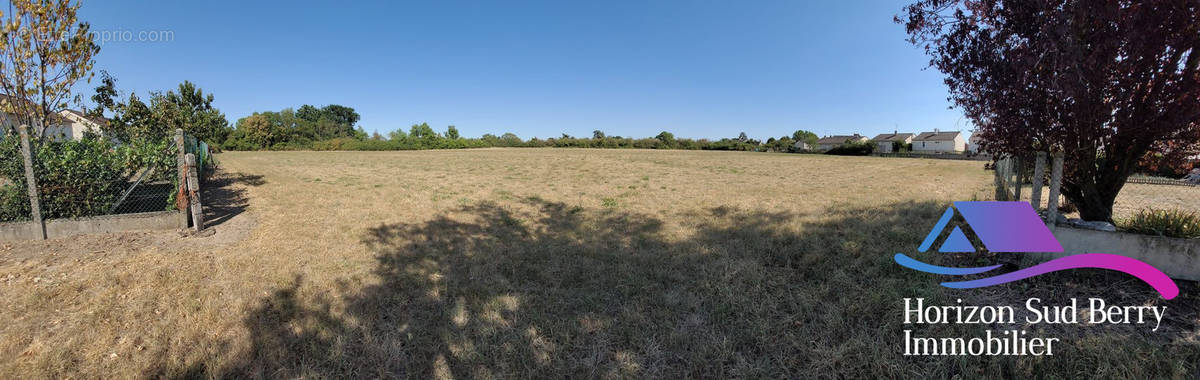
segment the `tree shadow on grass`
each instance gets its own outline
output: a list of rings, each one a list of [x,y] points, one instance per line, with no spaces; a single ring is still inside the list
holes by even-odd
[[[223,170],[219,170],[201,186],[203,192],[201,196],[206,226],[217,226],[244,212],[249,204],[245,186],[257,187],[267,183],[262,175],[234,173]]]
[[[1007,375],[1030,372],[1037,365],[994,358],[918,358],[901,356],[902,297],[918,297],[946,301],[944,292],[929,275],[914,273],[891,262],[894,252],[912,252],[946,205],[933,203],[905,203],[873,208],[834,207],[825,216],[800,218],[792,213],[719,208],[684,216],[681,229],[673,229],[654,216],[610,210],[590,210],[529,198],[516,206],[485,203],[466,206],[427,222],[386,224],[367,230],[361,242],[376,254],[375,280],[364,287],[345,284],[340,294],[306,295],[303,276],[263,300],[244,321],[251,333],[250,347],[237,362],[159,372],[184,376],[285,377],[407,377],[432,378],[565,377],[764,377],[948,375],[985,373]],[[927,333],[963,334],[967,326],[932,327]]]

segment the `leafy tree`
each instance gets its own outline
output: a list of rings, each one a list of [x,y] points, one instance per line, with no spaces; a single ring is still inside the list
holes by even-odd
[[[101,128],[105,135],[113,137],[121,141],[130,141],[156,136],[160,138],[166,135],[165,125],[158,121],[148,105],[143,102],[136,94],[130,94],[126,101],[117,103],[113,109],[114,115],[106,125],[102,125]]]
[[[419,124],[415,124],[411,126],[409,134],[411,137],[419,139],[434,139],[438,137],[436,132],[426,123]]]
[[[744,132],[740,132],[738,138],[736,139],[740,142],[748,142],[749,139],[746,133]]]
[[[169,91],[165,93],[152,93],[151,102],[151,108],[157,121],[164,124],[168,133],[176,129],[181,129],[201,140],[216,143],[227,139],[229,131],[229,124],[224,114],[213,106],[214,96],[206,93],[190,81],[185,81],[174,91]]]
[[[322,114],[339,124],[352,126],[357,124],[361,116],[352,108],[334,104],[325,106],[322,110]]]
[[[273,125],[267,115],[256,113],[248,117],[239,119],[236,125],[236,131],[241,134],[242,140],[257,147],[268,148],[281,141],[281,130],[275,125]]]
[[[814,133],[810,131],[804,130],[798,130],[792,133],[792,138],[794,141],[805,142],[808,146],[812,147],[816,146],[818,140],[818,136]]]
[[[303,119],[311,122],[315,122],[320,119],[322,115],[321,110],[311,105],[304,104],[296,112],[297,116]]]
[[[358,135],[355,128],[360,116],[353,108],[334,104],[328,105],[321,108],[305,104],[295,111],[297,117],[307,122],[307,126],[311,131],[309,139],[320,140],[342,137],[353,137]]]
[[[1200,152],[1200,3],[1193,1],[1166,1],[1070,0],[1052,1],[922,0],[905,8],[906,16],[895,21],[905,24],[911,42],[923,47],[931,57],[931,66],[945,73],[952,100],[976,126],[983,139],[981,149],[996,154],[1024,154],[1036,150],[1054,150],[1066,153],[1063,193],[1087,220],[1112,221],[1113,201],[1140,160],[1154,150],[1181,157]]]
[[[593,133],[593,139],[600,140],[602,140],[606,138],[605,134],[603,131],[599,130],[594,130]]]
[[[654,138],[661,142],[664,146],[669,148],[675,146],[675,138],[671,132],[663,131]]]
[[[493,134],[487,133],[481,136],[481,140],[488,146],[500,146],[500,138]]]
[[[447,126],[447,130],[445,134],[446,138],[453,140],[457,140],[461,137],[457,129],[454,125]]]
[[[279,134],[275,139],[275,144],[285,144],[282,148],[292,149],[314,147],[313,143],[332,140],[345,139],[334,143],[320,145],[330,149],[343,149],[350,145],[349,140],[368,141],[366,140],[383,141],[381,134],[379,139],[356,124],[360,118],[353,108],[339,105],[329,105],[319,108],[306,104],[293,111],[289,108],[278,112],[262,112]],[[225,145],[232,149],[263,149],[271,146],[260,146],[248,141],[228,141]],[[368,145],[359,144],[354,146],[377,149],[386,144],[373,143]]]
[[[389,132],[388,137],[390,141],[402,142],[408,138],[408,133],[402,128]]]
[[[101,73],[101,84],[94,89],[96,93],[90,98],[96,107],[87,111],[88,117],[98,118],[105,117],[105,110],[116,111],[119,94],[116,89],[116,79],[107,72],[102,70]]]
[[[12,13],[6,16],[0,11],[0,63],[0,88],[7,97],[0,97],[0,111],[13,115],[18,123],[35,126],[35,134],[44,137],[45,128],[53,123],[54,114],[66,108],[69,101],[79,101],[79,97],[71,98],[71,88],[78,81],[92,76],[93,58],[101,49],[95,42],[89,23],[77,21],[77,11],[80,5],[69,0],[9,0],[9,8]],[[10,126],[8,131],[15,133],[15,126]]]
[[[499,139],[502,146],[513,147],[520,146],[524,143],[518,136],[512,133],[504,133]]]
[[[143,139],[158,140],[167,138],[176,128],[180,128],[202,140],[215,144],[226,140],[231,130],[224,114],[212,106],[213,95],[207,94],[190,82],[181,83],[176,91],[160,92],[151,92],[148,105],[132,92],[126,100],[122,102],[115,99],[115,79],[105,73],[101,86],[97,87],[92,99],[97,103],[97,108],[88,112],[93,116],[102,116],[105,109],[111,110],[113,115],[107,124],[100,126],[105,135],[127,142]]]
[[[793,147],[794,141],[790,136],[783,136],[777,139],[772,137],[767,140],[763,147],[763,150],[777,152],[791,152],[795,149]]]
[[[353,136],[355,127],[360,118],[359,114],[352,108],[334,104],[325,106],[321,110],[322,117],[331,120],[335,125],[340,126],[345,129],[333,131],[330,133],[339,136]]]

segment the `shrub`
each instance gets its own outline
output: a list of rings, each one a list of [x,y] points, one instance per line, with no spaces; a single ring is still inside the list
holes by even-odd
[[[863,156],[870,155],[873,151],[875,147],[875,144],[870,142],[846,142],[825,152],[826,154],[835,155],[852,155]]]
[[[1181,238],[1200,238],[1200,215],[1193,212],[1176,209],[1166,210],[1148,208],[1142,210],[1122,223],[1122,227],[1131,232]]]
[[[155,167],[155,174],[144,181],[174,180],[175,157],[164,153],[168,145],[166,141],[148,142],[116,146],[106,140],[85,138],[77,141],[43,142],[34,146],[34,170],[37,181],[43,217],[47,219],[84,217],[105,214],[129,184],[129,178],[144,168]],[[17,137],[0,138],[0,175],[9,182],[0,188],[0,221],[26,220],[30,215],[30,205],[27,197],[24,167]],[[164,210],[172,204],[171,199],[164,199],[162,205]]]

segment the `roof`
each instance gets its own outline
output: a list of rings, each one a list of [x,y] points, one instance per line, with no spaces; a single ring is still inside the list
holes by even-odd
[[[100,117],[92,117],[87,115],[81,111],[68,109],[62,111],[62,113],[70,114],[82,119],[89,121],[98,125],[106,125],[108,121],[106,118]]]
[[[852,135],[841,135],[829,136],[818,139],[817,144],[841,144],[847,141],[852,140],[860,140],[865,137],[857,134]]]
[[[951,141],[955,140],[955,138],[960,136],[961,132],[955,131],[948,131],[940,132],[936,131],[934,132],[923,132],[918,135],[914,138],[914,141]]]
[[[911,133],[895,133],[891,134],[881,134],[872,139],[872,141],[902,141],[913,137],[915,135]]]

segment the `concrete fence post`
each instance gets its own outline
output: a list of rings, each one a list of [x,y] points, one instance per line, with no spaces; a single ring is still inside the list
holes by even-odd
[[[204,224],[201,200],[200,195],[200,189],[195,156],[194,154],[188,153],[185,157],[187,168],[187,193],[190,201],[190,205],[193,227],[196,232],[203,230]]]
[[[1022,191],[1022,181],[1021,176],[1023,172],[1025,161],[1018,156],[1014,156],[1013,161],[1012,183],[1013,187],[1013,197],[1012,201],[1018,201],[1021,199]]]
[[[1031,180],[1032,184],[1031,193],[1031,204],[1035,210],[1039,209],[1041,202],[1042,188],[1044,184],[1044,178],[1046,162],[1046,152],[1037,152],[1036,155],[1034,169]]]
[[[1063,152],[1053,152],[1052,157],[1051,178],[1048,201],[1047,214],[1048,222],[1052,229],[1057,225],[1058,208],[1064,161]]]
[[[1007,159],[1002,157],[994,162],[994,174],[995,200],[999,201],[1003,201],[1007,200],[1007,187],[1006,180],[1007,176],[1006,172]]]
[[[45,225],[40,208],[40,200],[38,192],[37,182],[33,165],[32,153],[30,143],[30,138],[27,125],[21,125],[18,127],[20,138],[20,143],[27,186],[27,190],[31,207],[31,219],[35,224],[39,231],[40,237],[43,241],[47,238]]]
[[[182,129],[175,129],[174,140],[176,148],[178,180],[178,185],[177,194],[182,194],[186,196],[187,181],[186,176],[186,164],[185,160],[186,148],[184,142],[184,133]],[[187,228],[188,224],[188,206],[185,202],[180,208],[179,219],[180,228]],[[181,205],[177,199],[177,206]]]

